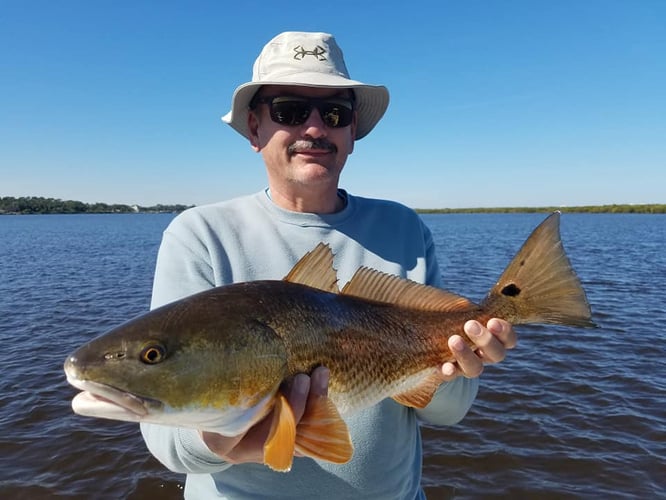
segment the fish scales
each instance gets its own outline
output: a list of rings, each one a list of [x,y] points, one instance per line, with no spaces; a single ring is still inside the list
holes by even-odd
[[[283,338],[289,361],[289,374],[310,373],[316,366],[326,366],[330,371],[329,394],[342,414],[350,413],[370,401],[376,402],[391,394],[391,390],[415,374],[451,358],[446,339],[462,329],[462,318],[457,326],[449,326],[448,332],[444,332],[442,314],[415,314],[407,309],[389,307],[385,304],[361,302],[356,298],[330,294],[322,298],[321,292],[292,284],[282,283],[280,295],[274,302],[276,313],[267,323]],[[284,307],[283,300],[294,303],[295,314],[288,316],[278,313]],[[318,295],[314,301],[311,295]]]

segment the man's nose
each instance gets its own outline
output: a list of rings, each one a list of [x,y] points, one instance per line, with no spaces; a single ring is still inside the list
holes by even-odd
[[[327,136],[327,128],[321,116],[319,109],[314,106],[303,126],[304,128],[304,134],[309,136],[313,138],[318,138]]]

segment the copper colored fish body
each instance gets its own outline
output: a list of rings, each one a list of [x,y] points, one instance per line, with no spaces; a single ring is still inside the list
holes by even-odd
[[[84,391],[73,400],[74,411],[86,415],[123,420],[152,422],[212,431],[232,436],[242,433],[273,410],[273,428],[265,446],[265,463],[277,470],[289,470],[294,452],[340,464],[349,460],[354,450],[342,417],[390,397],[406,406],[425,408],[441,381],[440,364],[453,358],[446,342],[452,334],[463,335],[463,323],[472,318],[485,323],[491,317],[501,317],[513,323],[550,323],[577,326],[592,326],[590,309],[583,290],[565,254],[559,237],[559,213],[553,214],[535,230],[480,305],[449,292],[419,284],[362,267],[340,292],[329,246],[321,244],[303,257],[284,280],[240,283],[207,290],[149,312],[82,346],[65,360],[68,382]],[[329,398],[320,397],[296,427],[287,401],[279,391],[280,384],[299,373],[309,373],[319,365],[330,369]]]

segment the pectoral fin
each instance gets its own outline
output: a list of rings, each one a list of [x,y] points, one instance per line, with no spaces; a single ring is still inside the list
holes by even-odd
[[[264,463],[274,470],[282,472],[288,472],[291,468],[294,454],[296,433],[294,416],[291,408],[287,400],[283,394],[277,394],[273,414],[273,419],[269,435],[264,445]]]
[[[296,430],[296,450],[302,454],[309,457],[339,464],[348,462],[353,454],[353,447],[347,426],[340,416],[335,406],[327,396],[320,396],[309,402],[305,413]]]

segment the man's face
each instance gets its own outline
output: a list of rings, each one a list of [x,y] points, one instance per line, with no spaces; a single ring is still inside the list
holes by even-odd
[[[302,124],[292,125],[276,123],[271,119],[269,104],[262,103],[257,105],[254,111],[249,113],[248,121],[250,132],[250,141],[255,150],[262,153],[268,171],[269,183],[272,188],[287,184],[305,187],[326,186],[337,187],[339,177],[348,156],[353,150],[356,127],[356,114],[354,110],[352,122],[345,127],[333,127],[326,124],[316,107]],[[311,98],[339,98],[348,99],[350,95],[349,90],[341,90],[305,87],[265,86],[259,90],[257,97],[277,96]]]

